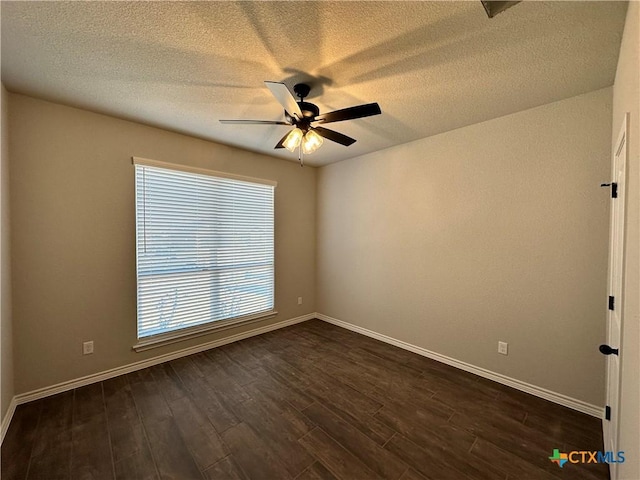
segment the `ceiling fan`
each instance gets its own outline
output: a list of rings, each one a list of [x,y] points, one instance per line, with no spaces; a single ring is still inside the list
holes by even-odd
[[[219,120],[224,124],[288,125],[295,127],[276,144],[275,149],[286,148],[293,153],[297,147],[299,152],[299,159],[302,165],[302,154],[311,154],[322,145],[324,138],[345,146],[353,144],[356,140],[338,132],[317,125],[354,119],[381,114],[381,109],[377,103],[364,104],[321,114],[317,106],[304,100],[308,95],[311,89],[308,84],[300,83],[294,85],[294,92],[299,99],[297,102],[286,85],[280,82],[265,81],[266,85],[276,99],[284,108],[285,121],[251,120]]]

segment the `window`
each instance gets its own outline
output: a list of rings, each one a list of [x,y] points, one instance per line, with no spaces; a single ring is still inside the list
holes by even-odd
[[[139,340],[160,335],[164,340],[169,332],[182,332],[169,337],[183,336],[274,313],[274,182],[247,178],[157,162],[134,157],[136,201],[137,303],[137,330]]]

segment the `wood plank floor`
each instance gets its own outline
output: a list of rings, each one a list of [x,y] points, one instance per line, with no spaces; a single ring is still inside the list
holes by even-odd
[[[30,403],[18,407],[2,447],[1,470],[3,480],[106,479],[296,479],[300,480],[359,479],[503,480],[608,479],[607,466],[600,464],[567,464],[561,469],[548,458],[554,450],[602,450],[601,421],[327,323],[314,320]]]

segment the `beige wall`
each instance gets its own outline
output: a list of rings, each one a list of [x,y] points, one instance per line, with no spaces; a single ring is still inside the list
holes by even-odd
[[[623,298],[623,336],[620,354],[622,369],[622,377],[620,413],[622,419],[620,427],[619,448],[627,453],[625,463],[620,465],[620,480],[636,480],[640,478],[640,459],[638,455],[640,451],[640,52],[640,3],[632,1],[629,5],[613,91],[613,118],[612,141],[614,146],[621,127],[622,118],[626,112],[630,113],[628,144],[628,155],[627,184],[625,274]]]
[[[10,114],[11,195],[15,380],[17,394],[120,366],[246,330],[245,326],[141,353],[134,353],[130,348],[136,342],[134,198],[134,172],[131,162],[132,155],[278,181],[276,192],[276,301],[277,317],[249,327],[253,328],[315,311],[315,169],[177,134],[16,94],[10,94],[11,107]],[[88,340],[95,340],[95,353],[86,357],[81,354],[81,343]],[[298,296],[305,298],[302,306],[297,305]]]
[[[317,306],[321,313],[418,346],[559,393],[602,407],[604,398],[604,359],[596,349],[605,337],[608,207],[607,193],[598,184],[610,177],[611,88],[594,92],[320,168],[318,173]],[[497,341],[509,342],[509,356],[497,354]]]
[[[8,93],[3,85],[1,85],[1,117],[0,121],[1,133],[0,149],[1,153],[0,178],[0,316],[0,373],[1,377],[0,388],[0,419],[4,419],[14,393],[13,348],[11,292],[10,229],[9,204],[9,150]]]

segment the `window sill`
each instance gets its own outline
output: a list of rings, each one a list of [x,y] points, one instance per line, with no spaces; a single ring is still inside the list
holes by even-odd
[[[238,326],[252,323],[274,317],[279,313],[273,309],[269,311],[257,314],[234,318],[232,319],[213,322],[208,324],[191,327],[182,330],[156,335],[139,340],[132,348],[135,352],[140,352],[152,349],[187,340],[212,333],[212,332],[219,331]]]

